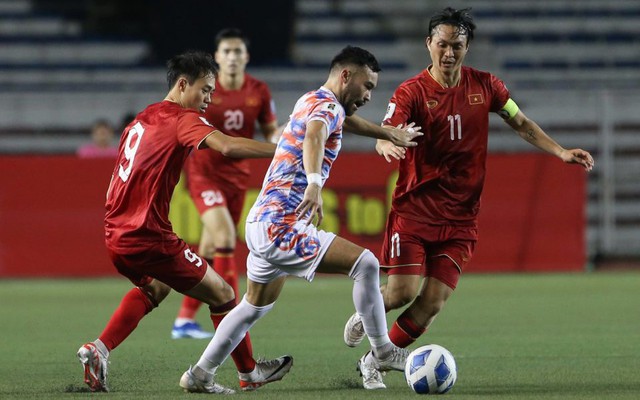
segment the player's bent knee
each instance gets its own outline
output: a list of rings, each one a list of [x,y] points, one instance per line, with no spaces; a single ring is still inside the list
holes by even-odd
[[[235,293],[233,287],[228,284],[225,282],[226,286],[225,284],[224,290],[222,294],[224,298],[224,300],[229,301],[236,300],[235,297]]]
[[[397,309],[405,306],[406,305],[411,303],[415,299],[415,294],[403,291],[395,291],[391,293],[386,293],[385,300],[384,298],[385,303],[385,307],[389,309]]]
[[[154,280],[149,284],[139,288],[144,295],[150,300],[152,304],[156,307],[167,297],[171,290],[171,287],[157,280]]]
[[[236,303],[235,293],[232,287],[228,283],[224,282],[224,283],[214,294],[214,300],[211,305],[211,303],[208,305],[214,306],[218,306],[227,303],[232,302]]]
[[[421,295],[416,298],[416,303],[420,309],[425,315],[432,316],[436,316],[442,309],[444,307],[445,301],[444,299],[427,299]]]
[[[205,277],[202,282],[195,287],[183,293],[199,300],[205,303],[211,307],[217,307],[230,302],[236,303],[234,289],[217,274],[211,270]]]
[[[249,303],[245,295],[239,303],[239,306],[243,308],[247,314],[250,320],[256,320],[261,318],[269,312],[274,306],[275,302],[262,306],[257,306]]]
[[[370,274],[379,274],[379,263],[377,259],[369,249],[365,249],[358,258],[354,264],[348,276],[357,281]]]

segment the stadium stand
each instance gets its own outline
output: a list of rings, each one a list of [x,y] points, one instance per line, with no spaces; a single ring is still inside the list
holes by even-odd
[[[137,94],[154,90],[161,93],[155,86],[164,79],[163,72],[156,67],[151,69],[143,67],[150,50],[149,44],[141,39],[90,35],[86,31],[83,21],[68,12],[84,6],[83,2],[62,1],[48,5],[44,10],[37,7],[37,2],[26,0],[1,0],[0,5],[0,89],[4,96],[0,97],[0,132],[0,148],[3,153],[40,152],[72,152],[84,138],[92,120],[105,116],[117,127],[126,111],[147,102],[147,96]]]

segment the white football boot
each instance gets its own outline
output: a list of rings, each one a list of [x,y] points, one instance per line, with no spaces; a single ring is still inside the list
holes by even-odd
[[[394,345],[391,351],[387,357],[383,359],[375,357],[371,351],[373,362],[373,364],[377,370],[382,371],[388,371],[393,370],[400,371],[404,371],[407,358],[410,353],[408,349],[398,347]]]
[[[246,373],[238,373],[241,389],[244,391],[250,391],[255,390],[264,385],[271,382],[279,381],[288,373],[291,368],[293,363],[293,357],[286,355],[272,360],[257,360],[255,369],[253,371]]]
[[[107,379],[108,355],[99,349],[94,342],[88,342],[81,347],[77,353],[78,360],[83,364],[84,372],[84,381],[89,387],[92,392],[108,392]]]
[[[346,324],[344,330],[344,341],[347,346],[351,347],[355,347],[361,343],[365,337],[365,333],[361,318],[358,313],[354,313],[349,319]]]
[[[190,367],[182,376],[180,380],[179,385],[183,388],[185,392],[194,393],[204,393],[217,394],[230,395],[235,393],[234,389],[227,388],[214,382],[213,379],[210,381],[202,381],[195,376],[192,371],[192,367]]]
[[[365,389],[372,390],[386,389],[386,386],[383,381],[382,376],[384,374],[377,370],[374,364],[374,359],[373,355],[371,351],[368,351],[357,363],[357,368],[363,380],[363,386]]]

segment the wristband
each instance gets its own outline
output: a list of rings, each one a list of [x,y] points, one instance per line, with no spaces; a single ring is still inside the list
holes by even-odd
[[[323,185],[322,178],[321,174],[317,173],[310,173],[306,175],[308,185],[313,184],[315,184],[322,188]]]

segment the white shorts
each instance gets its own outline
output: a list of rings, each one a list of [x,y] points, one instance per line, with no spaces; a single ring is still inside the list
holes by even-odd
[[[246,224],[246,242],[249,252],[247,259],[247,277],[251,280],[258,283],[267,283],[285,275],[292,275],[312,281],[318,266],[336,236],[334,233],[318,230],[314,225],[299,221],[292,225],[275,225],[269,222],[250,222]]]

